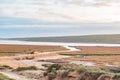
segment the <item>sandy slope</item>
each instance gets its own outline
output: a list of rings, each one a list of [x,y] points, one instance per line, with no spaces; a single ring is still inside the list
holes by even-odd
[[[37,80],[35,79],[30,79],[24,76],[20,75],[17,74],[9,71],[0,71],[0,73],[1,73],[9,77],[10,78],[17,80]]]

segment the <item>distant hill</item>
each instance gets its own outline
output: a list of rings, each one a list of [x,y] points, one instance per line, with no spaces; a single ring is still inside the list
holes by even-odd
[[[70,36],[56,37],[36,37],[22,38],[9,38],[9,40],[16,40],[25,41],[40,42],[66,42],[81,43],[107,43],[120,44],[120,34],[115,34],[113,35],[94,35],[80,36]]]

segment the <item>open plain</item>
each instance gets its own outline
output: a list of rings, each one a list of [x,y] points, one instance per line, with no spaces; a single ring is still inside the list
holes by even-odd
[[[94,46],[64,46],[66,45],[60,46],[55,46],[39,45],[17,45],[5,44],[7,45],[1,44],[0,47],[0,73],[10,78],[9,80],[32,80],[71,80],[72,78],[66,76],[65,79],[62,79],[59,74],[63,75],[64,73],[60,72],[64,69],[67,70],[75,70],[79,69],[83,71],[83,70],[87,70],[86,74],[90,73],[89,75],[88,80],[96,80],[95,77],[91,78],[92,76],[93,72],[98,79],[101,75],[98,77],[97,77],[97,73],[98,74],[108,74],[113,76],[108,76],[109,78],[113,78],[115,77],[113,80],[119,80],[120,60],[120,47],[116,47]],[[73,71],[72,72],[68,72],[66,73],[67,75],[74,74],[73,77],[76,76],[73,80],[76,80],[80,77],[76,75],[82,75]],[[62,67],[57,71],[55,72],[54,71],[50,72],[47,72],[46,77],[45,75],[46,71],[48,71],[50,67],[51,70],[52,70],[51,67],[54,67],[52,66],[56,67],[54,69],[60,66]],[[111,69],[115,71],[116,72],[117,72],[118,79],[116,79],[116,77],[116,73],[112,72],[113,71],[108,71],[108,69],[111,70]],[[32,54],[30,53],[34,51],[38,52],[34,54]],[[54,73],[57,73],[56,76]],[[94,71],[98,71],[96,72],[94,73]],[[51,78],[51,76],[55,76]],[[84,76],[81,77],[85,77],[85,74]],[[99,79],[102,80],[104,79]],[[107,71],[106,69],[107,67]]]

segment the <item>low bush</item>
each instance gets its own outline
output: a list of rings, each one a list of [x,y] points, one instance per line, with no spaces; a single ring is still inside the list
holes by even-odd
[[[115,74],[113,77],[114,80],[120,80],[120,74]]]
[[[53,80],[55,78],[57,74],[54,72],[52,72],[48,74],[48,80]]]
[[[19,67],[14,71],[18,71],[31,70],[37,70],[39,69],[35,66],[31,66],[27,67]]]
[[[52,72],[60,69],[61,67],[62,66],[58,64],[54,64],[50,66],[49,66],[47,70],[47,72]]]
[[[50,67],[52,65],[48,64],[42,64],[42,66],[44,66],[46,68]]]
[[[27,57],[25,59],[27,60],[31,60],[35,58],[36,57]]]
[[[61,78],[63,78],[67,77],[67,76],[69,72],[70,71],[64,71],[62,75],[61,74]]]
[[[13,68],[7,65],[0,65],[0,70],[9,69],[13,69]]]

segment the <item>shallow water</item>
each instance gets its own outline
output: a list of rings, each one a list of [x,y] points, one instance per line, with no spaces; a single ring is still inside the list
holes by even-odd
[[[70,43],[56,42],[33,42],[21,41],[7,40],[0,40],[0,44],[9,44],[22,45],[45,45],[58,46],[99,46],[112,47],[120,47],[120,44],[101,44],[87,43]]]

